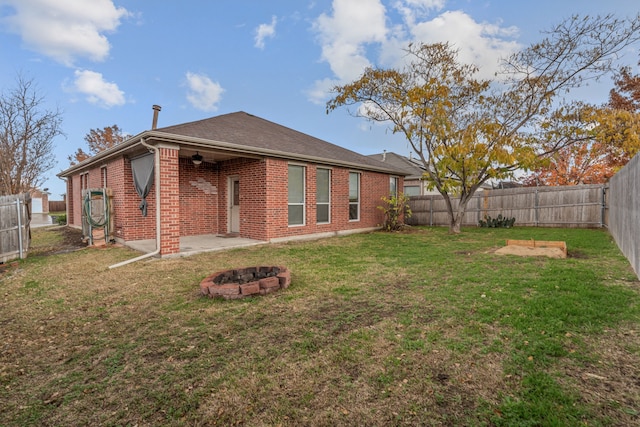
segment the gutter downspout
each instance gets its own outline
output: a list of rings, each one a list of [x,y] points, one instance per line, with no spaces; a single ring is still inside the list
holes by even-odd
[[[156,247],[155,251],[112,265],[107,268],[111,269],[116,268],[135,262],[158,255],[161,249],[160,234],[161,213],[160,210],[160,155],[159,150],[157,147],[147,144],[142,137],[140,141],[142,145],[150,150],[154,151],[155,162],[154,169],[154,173],[156,200],[155,211],[156,209]]]

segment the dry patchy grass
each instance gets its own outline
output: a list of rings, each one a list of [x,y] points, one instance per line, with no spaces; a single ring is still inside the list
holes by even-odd
[[[33,257],[1,275],[0,330],[2,341],[0,360],[0,425],[264,425],[510,425],[510,409],[532,396],[521,392],[532,373],[550,375],[581,410],[574,425],[629,425],[638,421],[640,342],[637,331],[638,284],[617,252],[604,258],[594,271],[607,270],[603,285],[628,288],[631,302],[624,319],[601,330],[569,320],[554,332],[555,312],[546,319],[544,336],[563,348],[550,357],[548,349],[532,351],[547,344],[517,322],[544,292],[545,271],[554,268],[583,268],[602,250],[586,244],[578,249],[592,259],[573,259],[568,267],[555,260],[510,260],[513,269],[505,269],[503,259],[489,252],[503,236],[468,232],[463,238],[449,237],[439,230],[415,229],[409,233],[360,235],[313,242],[273,245],[166,260],[147,260],[110,271],[106,267],[137,254],[119,247],[57,253],[65,227],[35,231]],[[284,291],[251,300],[221,301],[200,297],[197,283],[213,271],[258,264],[287,265],[293,272],[293,285]],[[535,425],[544,425],[537,414],[530,414]],[[534,318],[528,328],[543,328]],[[575,242],[585,237],[576,230]]]

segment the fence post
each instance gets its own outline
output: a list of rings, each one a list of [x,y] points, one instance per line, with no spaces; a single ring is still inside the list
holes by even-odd
[[[534,196],[534,222],[536,227],[538,227],[539,223],[539,198],[538,189],[536,186]]]
[[[601,198],[602,205],[601,210],[601,228],[605,228],[606,207],[606,185],[604,184],[602,185]]]
[[[433,226],[433,197],[430,197],[429,202],[430,200],[430,211],[429,222],[430,226]]]
[[[23,243],[22,222],[22,215],[20,203],[22,201],[18,198],[16,201],[17,216],[18,224],[18,229],[19,251],[19,258],[23,260]]]

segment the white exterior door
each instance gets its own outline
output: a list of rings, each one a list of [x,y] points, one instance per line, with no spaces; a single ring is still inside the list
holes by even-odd
[[[238,233],[240,230],[240,182],[238,177],[229,177],[229,217],[228,232],[233,233]]]

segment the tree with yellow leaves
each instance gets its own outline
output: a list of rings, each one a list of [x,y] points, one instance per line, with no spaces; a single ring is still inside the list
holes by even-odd
[[[477,189],[488,180],[509,178],[518,169],[532,169],[555,152],[575,142],[576,131],[567,136],[559,132],[567,127],[548,118],[565,114],[563,109],[553,109],[559,94],[581,86],[586,80],[600,77],[611,71],[614,59],[625,47],[640,40],[640,15],[634,19],[620,20],[613,17],[571,17],[550,30],[545,39],[513,55],[503,62],[500,75],[493,80],[476,79],[477,67],[459,62],[456,51],[447,43],[409,45],[407,50],[408,62],[402,70],[368,68],[357,81],[334,88],[335,97],[327,103],[327,113],[341,106],[358,106],[352,114],[372,121],[390,123],[393,132],[403,134],[425,167],[427,180],[445,199],[450,220],[449,231],[458,234],[469,201]],[[554,139],[542,141],[539,136],[546,125],[545,133]]]

